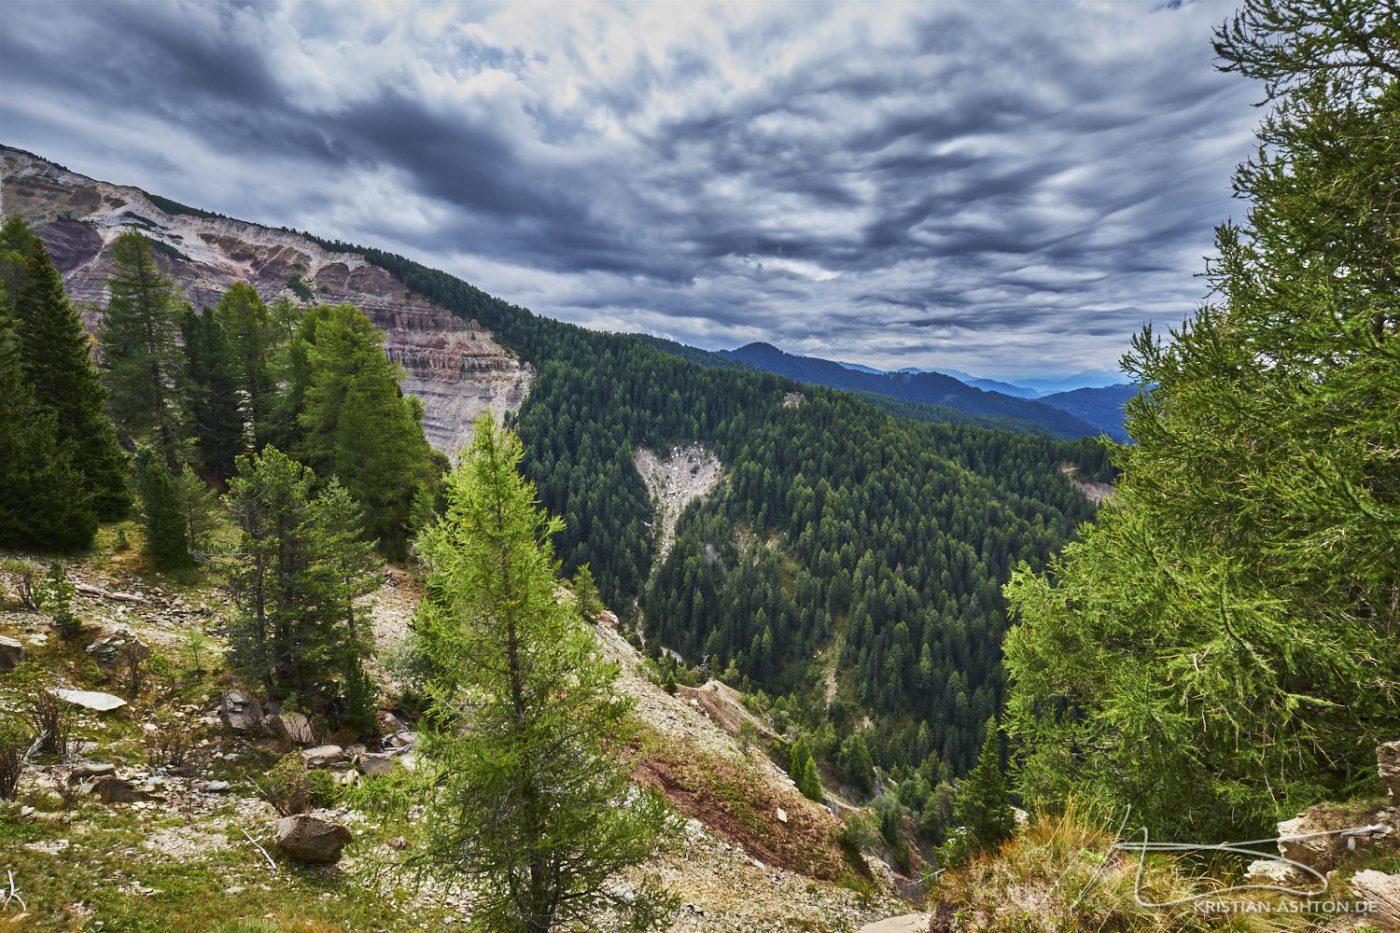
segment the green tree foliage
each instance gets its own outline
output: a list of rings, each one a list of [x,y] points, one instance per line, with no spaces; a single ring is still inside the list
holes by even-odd
[[[805,738],[799,738],[793,744],[789,753],[788,771],[799,791],[809,799],[820,802],[824,799],[824,791],[811,749]]]
[[[191,553],[206,552],[212,544],[212,535],[218,527],[222,509],[218,496],[214,489],[188,465],[184,465],[178,473],[174,475],[176,493],[188,543]]]
[[[43,245],[20,215],[15,214],[8,217],[0,228],[0,285],[12,298],[21,294],[25,288],[29,258],[35,245]]]
[[[290,395],[298,406],[297,423],[301,433],[300,450],[311,467],[324,475],[335,475],[365,510],[366,527],[390,558],[403,558],[413,530],[416,503],[435,480],[436,466],[421,429],[421,408],[415,399],[403,397],[398,384],[399,374],[383,353],[383,336],[363,314],[350,305],[314,307],[303,316],[295,343]]]
[[[1164,343],[1145,330],[1125,362],[1138,377],[1159,387],[1129,405],[1128,428],[1137,445],[1121,451],[1124,473],[1114,505],[1042,575],[1019,570],[1006,590],[1022,622],[1007,641],[1007,664],[1014,682],[1007,729],[1027,747],[1021,790],[1037,806],[1087,792],[1157,829],[1230,832],[1268,824],[1320,799],[1337,799],[1368,767],[1375,743],[1395,736],[1400,698],[1400,619],[1395,598],[1395,568],[1400,565],[1400,244],[1400,22],[1383,3],[1250,0],[1216,39],[1224,70],[1263,80],[1275,105],[1260,129],[1261,152],[1237,171],[1236,188],[1251,203],[1247,224],[1218,229],[1219,259],[1209,267],[1216,298]]]
[[[1004,686],[999,649],[1007,623],[1001,588],[1018,559],[1039,567],[1095,509],[1060,473],[1062,463],[1076,464],[1083,478],[1109,478],[1104,446],[1091,441],[1068,444],[974,426],[914,423],[883,414],[853,396],[723,365],[696,365],[629,337],[594,332],[533,315],[447,275],[381,251],[353,248],[415,289],[465,318],[479,322],[538,371],[517,421],[525,452],[522,468],[538,488],[543,506],[566,521],[554,543],[568,572],[588,563],[606,601],[627,616],[638,599],[649,638],[716,672],[730,669],[773,695],[790,697],[797,725],[820,731],[823,669],[810,659],[829,644],[841,644],[836,672],[849,701],[871,713],[870,749],[883,766],[920,765],[917,748],[963,773],[975,763],[983,725],[1000,707]],[[658,567],[651,499],[634,465],[635,450],[700,441],[720,456],[727,477],[710,500],[681,516],[675,545]],[[789,405],[789,394],[800,389],[805,403]]]
[[[858,732],[848,737],[841,745],[837,763],[839,774],[843,782],[862,794],[868,795],[874,791],[876,783],[876,775],[872,758],[864,734]]]
[[[271,441],[274,430],[274,414],[278,406],[277,379],[279,364],[279,349],[285,342],[284,332],[252,286],[245,283],[236,283],[225,294],[215,310],[215,315],[226,337],[231,369],[241,405],[243,421],[258,448]]]
[[[90,504],[90,492],[74,464],[76,454],[71,443],[61,440],[54,413],[38,405],[25,368],[13,305],[0,284],[0,547],[67,551],[88,546],[97,528],[97,517]],[[0,262],[0,271],[9,265]]]
[[[137,231],[126,231],[113,244],[112,258],[118,270],[109,282],[110,298],[99,334],[107,385],[110,392],[109,410],[119,429],[131,438],[147,440],[156,445],[172,469],[178,465],[184,438],[182,402],[185,362],[177,337],[184,302],[173,282],[160,273],[149,241]]]
[[[235,459],[247,446],[244,418],[240,408],[240,390],[224,326],[211,309],[206,308],[199,315],[189,308],[183,314],[181,324],[188,378],[188,422],[194,435],[197,455],[204,471],[222,482],[233,472]]]
[[[1015,834],[1016,822],[1002,769],[999,729],[993,720],[987,724],[984,742],[976,765],[958,785],[953,806],[953,814],[963,831],[944,847],[943,855],[951,861],[956,862],[976,852],[993,851]]]
[[[425,753],[436,768],[425,800],[428,840],[411,862],[422,871],[450,880],[469,879],[477,886],[472,922],[484,930],[546,931],[557,925],[587,924],[605,909],[641,927],[660,920],[669,900],[650,888],[625,897],[608,882],[615,872],[643,861],[653,850],[667,821],[660,796],[631,789],[625,770],[602,749],[622,729],[630,705],[615,692],[616,668],[601,661],[591,632],[579,620],[576,607],[557,599],[558,569],[549,541],[561,524],[536,505],[534,488],[516,472],[523,453],[518,440],[485,418],[479,424],[468,456],[447,481],[447,513],[423,534],[419,545],[429,567],[428,590],[415,623],[439,674],[432,686]]]
[[[344,689],[342,719],[364,734],[372,732],[375,725],[376,690],[363,665],[373,649],[369,626],[357,618],[354,600],[374,589],[380,580],[379,563],[374,554],[374,542],[366,539],[363,508],[333,476],[316,498],[312,517],[318,540],[318,550],[326,556],[319,568],[324,589],[332,606],[337,606],[344,625],[339,654],[340,672]]]
[[[179,480],[161,456],[152,447],[143,447],[137,451],[134,469],[134,484],[140,505],[145,532],[145,551],[156,569],[167,570],[188,566],[191,562],[189,528],[189,517],[184,508]]]
[[[584,563],[574,574],[570,582],[570,589],[573,594],[583,620],[590,624],[597,622],[599,614],[603,612],[605,608],[590,568]]]
[[[98,518],[111,519],[124,515],[131,501],[127,485],[128,458],[121,448],[113,425],[104,410],[107,396],[90,353],[88,335],[77,312],[68,299],[61,276],[39,238],[32,236],[19,291],[14,300],[24,364],[37,405],[54,413],[60,440],[73,446],[75,467],[82,475]],[[23,222],[14,217],[9,224]]]
[[[230,578],[230,590],[239,609],[230,634],[230,660],[246,675],[262,682],[271,697],[292,697],[311,705],[328,705],[342,688],[355,696],[362,714],[367,687],[360,664],[364,634],[355,628],[350,599],[369,588],[370,562],[358,542],[363,530],[355,526],[357,512],[340,487],[332,483],[320,497],[315,495],[315,473],[270,445],[258,455],[239,456],[237,474],[230,482],[229,504],[242,532],[238,563]]]

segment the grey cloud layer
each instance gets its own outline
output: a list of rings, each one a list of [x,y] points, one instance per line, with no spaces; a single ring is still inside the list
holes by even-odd
[[[645,330],[712,347],[766,338],[788,349],[881,364],[946,366],[995,375],[1111,366],[1143,321],[1178,322],[1203,295],[1198,273],[1215,224],[1242,209],[1229,199],[1229,170],[1249,150],[1255,88],[1211,70],[1209,28],[1230,13],[1229,5],[1050,4],[646,6],[78,3],[10,1],[0,11],[0,138],[101,178],[130,183],[213,210],[400,250],[544,313],[608,329]]]

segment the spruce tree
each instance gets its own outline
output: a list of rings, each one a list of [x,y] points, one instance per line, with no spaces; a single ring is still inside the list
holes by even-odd
[[[181,325],[187,369],[188,413],[199,461],[207,475],[224,481],[233,472],[235,459],[247,446],[245,423],[239,400],[239,389],[224,328],[207,306],[200,315],[187,308],[182,316]]]
[[[4,288],[0,284],[0,547],[30,550],[77,550],[90,544],[97,527],[97,518],[90,505],[90,492],[74,464],[75,450],[60,438],[54,412],[38,406],[24,366],[13,307]]]
[[[242,404],[243,419],[251,431],[255,447],[261,447],[272,440],[274,412],[277,406],[276,356],[278,344],[278,327],[271,317],[268,309],[251,285],[239,282],[229,288],[214,311],[225,339],[230,367]]]
[[[146,538],[145,549],[154,566],[161,571],[187,566],[191,563],[187,518],[183,507],[181,493],[177,479],[161,456],[152,447],[141,447],[137,452],[135,460],[134,483],[141,509]]]
[[[966,833],[965,843],[977,851],[992,851],[1015,834],[1016,821],[1001,767],[999,732],[996,721],[987,722],[985,739],[976,765],[958,786],[954,807],[954,815]]]
[[[794,742],[789,755],[789,773],[801,794],[819,803],[824,799],[824,790],[810,746],[805,738],[800,738]]]
[[[90,353],[88,333],[66,294],[62,278],[37,236],[32,243],[16,308],[24,362],[37,404],[55,413],[60,438],[74,446],[75,464],[90,491],[92,506],[101,519],[115,519],[124,515],[131,502],[127,484],[127,457],[119,444],[114,426],[104,410],[106,393]]]
[[[111,252],[118,271],[109,281],[110,297],[99,333],[103,366],[110,395],[108,407],[116,426],[129,438],[154,443],[171,469],[177,468],[184,439],[184,427],[181,404],[186,363],[177,338],[183,301],[172,281],[161,275],[148,240],[137,231],[127,231],[117,237]]]
[[[327,599],[325,579],[313,572],[316,563],[313,533],[314,473],[271,445],[255,456],[239,456],[237,474],[229,483],[228,503],[242,531],[239,562],[231,576],[230,588],[239,612],[231,628],[229,648],[233,664],[249,677],[261,681],[271,697],[280,699],[292,695],[311,702],[323,698],[338,660],[334,635],[339,610]]]
[[[667,821],[660,796],[631,788],[626,771],[603,750],[625,722],[630,704],[616,693],[616,668],[601,661],[592,631],[579,620],[577,608],[558,598],[558,569],[549,540],[562,524],[535,505],[535,489],[516,472],[522,454],[518,440],[487,417],[479,421],[469,453],[447,482],[447,514],[419,540],[430,574],[416,626],[436,671],[423,751],[433,766],[422,790],[427,840],[408,863],[430,876],[474,883],[474,922],[484,929],[544,932],[557,926],[586,925],[605,909],[621,922],[656,923],[671,901],[649,886],[624,894],[609,881],[619,870],[639,864],[652,852]]]
[[[842,778],[845,782],[861,793],[868,794],[875,790],[876,776],[873,761],[864,734],[858,732],[848,737],[842,745],[838,762]]]
[[[373,730],[377,694],[372,680],[364,669],[364,662],[372,652],[372,634],[364,621],[357,618],[354,600],[374,590],[379,581],[379,562],[374,553],[374,544],[365,537],[363,509],[334,476],[316,498],[312,512],[312,535],[315,554],[315,570],[321,576],[320,585],[328,600],[330,611],[338,611],[343,628],[340,638],[339,663],[344,705],[343,720],[365,735]]]
[[[328,705],[340,694],[345,702],[342,719],[367,732],[372,726],[375,692],[362,667],[369,650],[369,630],[355,615],[353,600],[376,586],[378,565],[362,528],[360,507],[333,478],[318,497],[314,472],[270,445],[257,455],[238,457],[238,473],[230,482],[229,504],[242,531],[238,562],[231,576],[230,590],[239,609],[230,636],[230,658],[245,675],[261,681],[273,697],[295,696],[306,703]]]

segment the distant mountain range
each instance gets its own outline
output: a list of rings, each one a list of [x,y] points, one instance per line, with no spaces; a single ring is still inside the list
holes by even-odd
[[[1086,388],[1034,398],[1040,391],[1034,387],[1013,385],[962,374],[970,382],[942,372],[908,369],[889,373],[864,366],[790,354],[766,343],[752,343],[734,350],[720,351],[713,355],[800,381],[923,405],[933,405],[989,419],[999,426],[1025,429],[1066,439],[1105,433],[1117,440],[1124,440],[1122,404],[1137,392],[1134,386]],[[1052,384],[1060,380],[1035,380],[1043,384]]]
[[[1012,382],[976,376],[959,370],[947,368],[927,369],[908,367],[892,370],[882,370],[862,364],[841,361],[839,365],[851,370],[880,376],[889,372],[916,374],[926,372],[936,372],[951,376],[968,385],[1017,397],[1037,399],[1049,395],[1085,388],[1110,388],[1123,385],[1120,373],[1100,370],[1086,370],[1059,377],[1028,377]]]

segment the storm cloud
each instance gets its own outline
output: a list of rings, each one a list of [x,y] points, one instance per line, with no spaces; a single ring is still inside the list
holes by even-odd
[[[11,1],[0,7],[0,139],[99,178],[138,186],[209,210],[399,251],[545,314],[604,329],[649,332],[712,348],[765,339],[790,350],[884,366],[945,366],[999,378],[1113,366],[1143,322],[1176,325],[1206,294],[1200,274],[1217,224],[1245,209],[1229,195],[1232,166],[1250,153],[1259,88],[1214,71],[1209,31],[1232,12],[1230,4],[1042,3],[646,5],[78,2]]]

